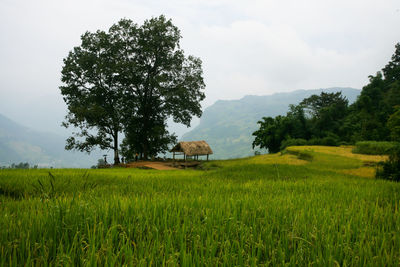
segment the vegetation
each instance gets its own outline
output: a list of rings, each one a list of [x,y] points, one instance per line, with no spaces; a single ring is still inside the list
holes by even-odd
[[[325,88],[327,89],[309,90],[299,90],[291,92],[260,96],[246,96],[238,100],[228,100],[218,101],[205,109],[199,125],[189,132],[184,134],[181,141],[206,140],[210,145],[214,152],[212,159],[218,159],[241,158],[254,155],[255,150],[258,150],[262,154],[268,153],[265,149],[252,149],[252,143],[254,140],[253,132],[257,130],[257,122],[261,116],[272,117],[279,115],[285,115],[288,110],[288,106],[293,103],[300,103],[303,99],[315,94],[319,95],[322,91],[328,93],[335,93],[341,91],[343,96],[346,96],[350,103],[354,103],[361,90],[350,88]]]
[[[93,33],[87,32],[81,36],[82,44],[74,48],[64,60],[61,91],[68,108],[68,114],[64,123],[65,127],[73,126],[81,130],[67,140],[66,148],[89,152],[96,146],[114,151],[114,164],[119,164],[119,134],[124,130],[125,136],[123,152],[125,157],[130,158],[137,152],[146,158],[167,150],[167,145],[175,141],[176,137],[170,134],[166,128],[166,120],[170,117],[176,122],[189,126],[192,116],[200,116],[202,112],[200,102],[206,97],[202,91],[205,86],[202,76],[201,60],[192,56],[186,57],[178,44],[181,37],[179,29],[163,16],[146,21],[140,26],[124,18],[111,27],[108,32],[100,31]]]
[[[397,142],[374,141],[373,141],[360,141],[362,142],[357,142],[355,147],[353,150],[354,153],[364,154],[375,155],[388,155],[392,153],[398,144]]]
[[[299,145],[303,144],[316,145],[339,145],[339,139],[337,134],[347,108],[347,100],[341,94],[341,92],[333,93],[326,93],[322,92],[320,96],[314,95],[305,99],[298,105],[290,105],[290,109],[286,116],[278,116],[274,118],[270,117],[263,117],[263,121],[259,121],[260,129],[252,133],[255,137],[253,144],[253,148],[257,146],[268,149],[271,153],[275,153],[289,145]]]
[[[354,144],[355,142],[372,140],[377,141],[386,141],[395,140],[399,137],[400,121],[400,112],[398,108],[400,104],[400,43],[398,43],[391,61],[375,76],[370,76],[370,83],[363,88],[356,102],[349,106],[346,98],[340,93],[323,93],[306,98],[297,105],[291,105],[287,116],[265,117],[259,122],[260,128],[253,133],[254,138],[253,147],[267,148],[272,153],[276,152],[287,145],[293,143],[292,139],[299,140],[307,140],[306,144],[315,143],[320,145],[347,143]]]
[[[18,163],[12,163],[11,165],[7,166],[0,166],[0,169],[5,169],[9,168],[14,169],[31,169],[29,168],[37,169],[38,167],[38,165],[31,165],[27,162],[19,162],[21,163],[16,164]]]
[[[394,266],[400,264],[400,233],[398,227],[400,223],[400,184],[372,178],[376,168],[369,163],[381,161],[385,156],[353,154],[351,148],[333,147],[303,146],[286,148],[287,153],[264,155],[237,160],[207,162],[204,166],[206,171],[191,170],[161,171],[134,169],[60,170],[1,170],[0,175],[0,248],[0,265],[214,265],[357,265]],[[304,158],[299,153],[310,156]]]
[[[389,160],[382,162],[380,167],[377,171],[376,177],[379,178],[393,181],[400,182],[400,146],[398,145],[392,149],[389,158]]]

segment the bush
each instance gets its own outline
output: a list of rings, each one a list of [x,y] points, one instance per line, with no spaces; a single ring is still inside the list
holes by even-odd
[[[314,145],[333,146],[339,146],[339,140],[333,135],[329,135],[329,136],[322,138],[313,138],[309,140],[301,139],[288,139],[283,141],[281,145],[280,150],[284,150],[286,147],[293,146],[297,146]]]
[[[303,146],[308,144],[306,139],[287,139],[282,142],[280,149],[282,150],[286,148],[286,147],[293,146]]]
[[[328,146],[339,146],[339,140],[336,138],[332,136],[328,136],[321,139],[321,145]]]
[[[310,139],[307,143],[309,145],[314,145],[331,146],[339,146],[339,142],[336,138],[329,136],[328,137],[320,138],[314,138]]]
[[[356,147],[354,148],[352,152],[355,153],[361,154],[378,155],[388,155],[392,153],[395,149],[398,144],[397,142],[375,141],[361,141],[356,143]]]
[[[389,160],[380,164],[381,165],[378,169],[376,174],[376,178],[384,179],[399,182],[400,180],[400,146],[398,145],[393,148],[391,153],[389,157]]]

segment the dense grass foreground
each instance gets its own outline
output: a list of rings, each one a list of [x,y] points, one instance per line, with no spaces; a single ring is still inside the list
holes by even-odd
[[[161,171],[130,169],[90,170],[0,170],[0,265],[156,265],[317,265],[321,266],[348,265],[365,265],[384,266],[400,264],[400,184],[381,180],[355,176],[358,170],[365,176],[362,155],[351,156],[350,149],[339,153],[339,148],[293,148],[291,154],[261,156],[240,160],[209,162],[207,171]]]

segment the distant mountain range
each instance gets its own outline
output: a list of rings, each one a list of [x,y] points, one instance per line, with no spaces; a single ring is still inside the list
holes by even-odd
[[[334,92],[341,91],[348,99],[350,103],[356,100],[361,90],[350,88],[330,88],[314,90],[300,90],[287,93],[280,93],[263,96],[246,96],[239,100],[220,100],[205,110],[198,126],[182,136],[181,141],[206,140],[210,145],[214,152],[211,158],[217,159],[236,158],[254,155],[254,151],[251,146],[253,139],[252,133],[258,128],[257,122],[264,116],[270,116],[285,115],[288,110],[289,104],[297,104],[305,98],[323,91],[328,92]],[[88,168],[96,163],[106,152],[98,151],[93,152],[89,155],[85,153],[64,150],[66,137],[52,133],[42,132],[30,129],[15,122],[0,114],[0,166],[8,166],[14,163],[27,162],[32,165],[37,165],[41,167],[55,167]]]
[[[37,165],[40,167],[61,167],[84,168],[88,168],[93,165],[97,164],[97,160],[100,158],[102,153],[96,152],[90,155],[85,153],[69,151],[64,151],[65,141],[65,137],[56,134],[43,132],[34,131],[15,122],[0,114],[0,166],[8,166],[14,163],[27,162],[31,165]]]
[[[264,117],[281,115],[285,115],[290,104],[297,104],[306,98],[314,94],[320,94],[322,91],[327,92],[336,92],[341,91],[344,96],[346,96],[350,103],[354,102],[361,91],[353,88],[341,88],[337,87],[333,88],[310,90],[301,90],[285,93],[277,93],[272,95],[258,96],[251,95],[246,96],[239,100],[220,100],[211,106],[205,109],[199,125],[189,132],[183,135],[180,141],[202,140],[206,140],[210,145],[213,150],[214,154],[212,158],[216,159],[239,158],[254,155],[254,151],[252,147],[253,138],[252,133],[259,128],[257,122]]]

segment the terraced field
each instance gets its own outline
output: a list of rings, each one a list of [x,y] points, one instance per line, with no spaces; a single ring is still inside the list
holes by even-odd
[[[313,147],[290,147],[283,153],[226,161],[212,161],[204,164],[202,170],[172,170],[116,169],[82,170],[71,169],[33,170],[0,170],[0,265],[114,265],[172,265],[313,265],[322,266],[355,265],[391,266],[400,264],[400,184],[373,178],[376,167],[376,162],[385,158],[351,153],[351,147]]]

